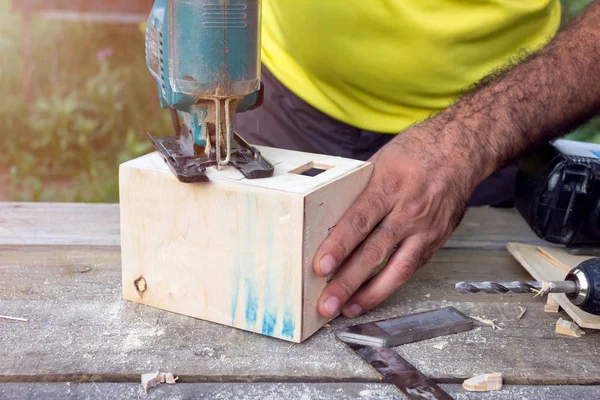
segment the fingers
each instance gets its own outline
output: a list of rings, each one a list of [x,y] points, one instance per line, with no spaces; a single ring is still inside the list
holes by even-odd
[[[313,268],[316,273],[321,276],[327,276],[334,272],[350,254],[370,233],[377,224],[388,214],[391,209],[379,191],[367,188],[363,193],[344,215],[329,235],[323,242],[315,254],[313,262]]]
[[[388,297],[400,286],[405,283],[418,268],[424,263],[425,259],[424,255],[426,251],[427,246],[421,238],[417,236],[411,236],[404,241],[399,248],[390,258],[384,269],[380,272],[363,287],[347,302],[342,311],[345,317],[354,318],[372,309]]]
[[[391,215],[372,231],[372,232],[356,250],[344,264],[324,290],[317,304],[319,313],[326,317],[333,317],[338,314],[341,308],[346,302],[386,259],[393,250],[398,242],[405,236],[405,230],[389,222],[395,218]]]

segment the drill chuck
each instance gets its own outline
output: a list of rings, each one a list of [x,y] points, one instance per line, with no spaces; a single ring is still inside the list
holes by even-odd
[[[600,258],[593,258],[583,262],[569,272],[564,281],[548,282],[539,282],[535,281],[525,282],[520,281],[512,282],[458,282],[455,288],[464,293],[472,294],[480,292],[491,294],[502,294],[510,292],[515,293],[539,293],[543,294],[552,293],[564,293],[570,301],[584,311],[596,315],[600,315]]]
[[[567,294],[568,299],[582,310],[595,315],[600,315],[600,258],[593,258],[583,262],[569,272],[564,281],[569,281],[576,282],[578,289],[576,293]]]

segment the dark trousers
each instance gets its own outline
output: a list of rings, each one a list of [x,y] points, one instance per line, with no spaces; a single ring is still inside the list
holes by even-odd
[[[262,106],[254,110],[237,114],[235,120],[235,130],[250,143],[258,145],[365,160],[369,158],[395,136],[391,134],[384,134],[360,129],[342,122],[323,113],[299,98],[274,77],[264,66],[261,74],[264,87],[264,100]],[[517,166],[512,165],[497,172],[481,183],[474,193],[470,202],[470,206],[495,205],[510,202],[514,195],[514,185]]]

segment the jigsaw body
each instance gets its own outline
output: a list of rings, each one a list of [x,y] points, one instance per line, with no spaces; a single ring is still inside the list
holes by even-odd
[[[242,112],[260,105],[262,101],[262,90],[260,82],[260,42],[261,0],[156,0],[148,21],[146,32],[146,60],[151,73],[156,80],[162,108],[171,108],[175,134],[171,137],[158,137],[148,136],[179,180],[185,182],[196,182],[209,180],[205,174],[207,167],[214,166],[218,168],[229,164],[239,169],[248,179],[272,176],[273,166],[231,129],[236,112]]]

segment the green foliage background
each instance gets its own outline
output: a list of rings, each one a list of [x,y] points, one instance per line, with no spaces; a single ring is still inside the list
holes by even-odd
[[[10,172],[10,195],[14,200],[54,201],[118,202],[118,185],[117,176],[119,163],[150,151],[150,146],[145,137],[147,130],[156,134],[170,133],[171,127],[167,113],[159,109],[154,84],[145,66],[143,34],[138,26],[121,26],[115,25],[48,21],[34,16],[32,32],[33,57],[34,61],[33,80],[35,100],[29,108],[25,106],[21,92],[22,66],[20,35],[20,15],[9,12],[9,0],[0,0],[0,69],[0,98],[0,174]],[[600,119],[596,118],[573,133],[571,138],[600,143]],[[590,0],[563,0],[563,22],[569,21],[588,4]]]
[[[35,15],[32,22],[33,88],[34,100],[28,108],[25,104],[22,93],[21,27],[19,14],[10,12],[9,0],[0,0],[0,69],[0,92],[2,96],[0,114],[0,173],[10,173],[10,195],[14,200],[55,201],[118,202],[118,164],[150,151],[151,146],[145,137],[145,132],[164,133],[172,130],[167,114],[159,107],[155,84],[147,71],[144,58],[144,36],[139,26],[57,21],[48,21]]]

